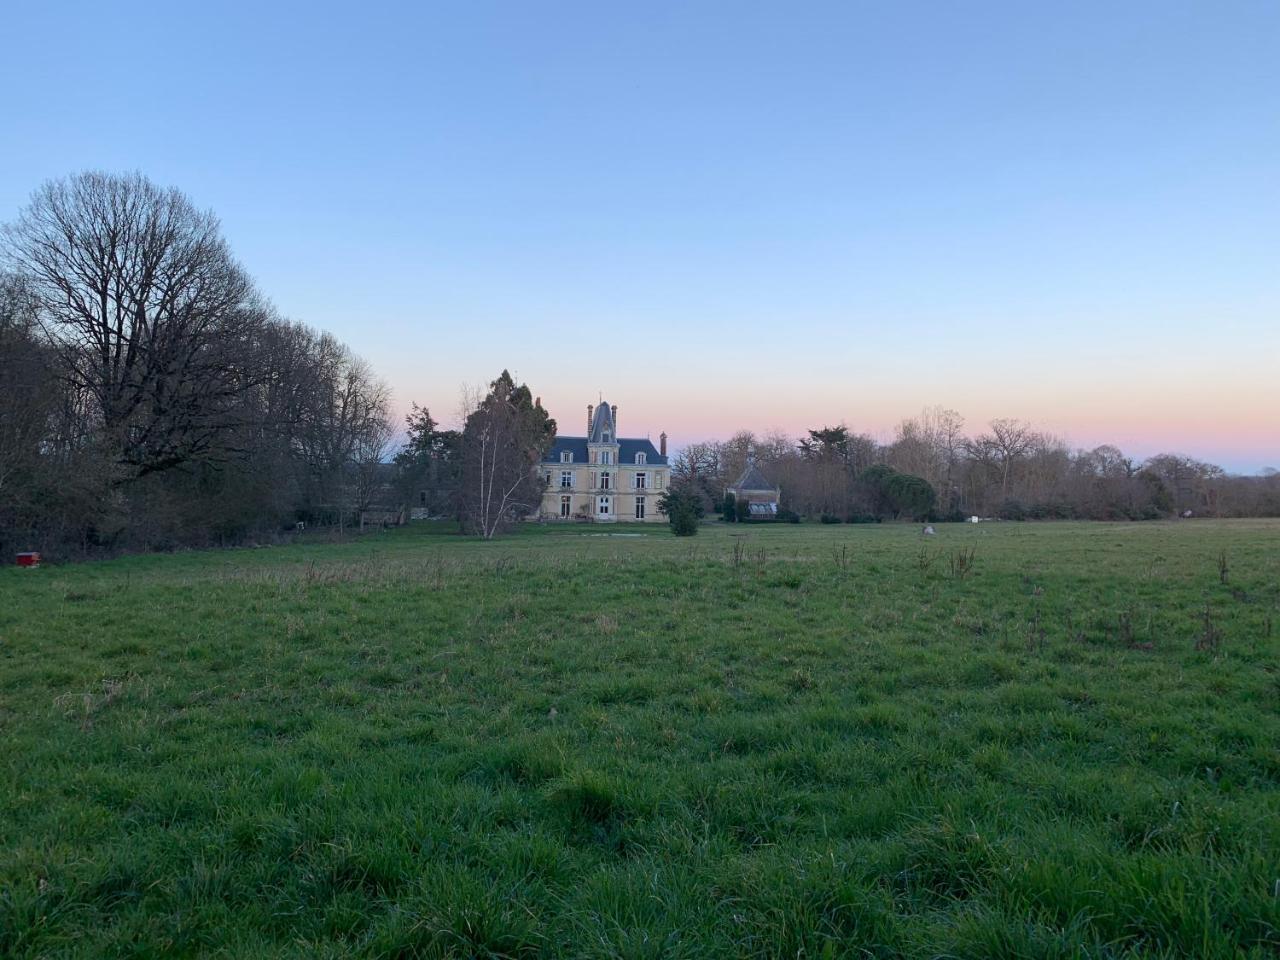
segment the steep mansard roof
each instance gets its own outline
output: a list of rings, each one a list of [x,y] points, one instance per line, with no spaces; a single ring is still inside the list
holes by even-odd
[[[741,491],[776,491],[777,487],[766,479],[753,461],[749,461],[743,472],[730,489]]]
[[[616,438],[619,448],[618,463],[624,465],[634,465],[636,453],[645,453],[647,465],[668,465],[668,458],[660,454],[648,438]],[[561,463],[561,452],[568,451],[573,454],[573,463],[577,465],[589,463],[588,437],[569,437],[557,436],[553,446],[543,460],[544,464]]]
[[[593,443],[607,442],[603,439],[604,432],[608,431],[611,438],[616,441],[616,430],[611,407],[607,402],[601,401],[593,415],[589,440]]]

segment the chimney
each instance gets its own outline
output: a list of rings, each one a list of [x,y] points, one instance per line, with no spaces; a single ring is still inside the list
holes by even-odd
[[[592,427],[592,420],[594,408],[594,405],[588,404],[587,407],[587,433],[589,439]]]
[[[667,454],[667,434],[664,432],[660,434],[660,444],[659,451],[661,456],[665,457]]]
[[[611,418],[613,422],[614,437],[615,441],[618,439],[617,414],[618,406],[615,404],[611,406]]]

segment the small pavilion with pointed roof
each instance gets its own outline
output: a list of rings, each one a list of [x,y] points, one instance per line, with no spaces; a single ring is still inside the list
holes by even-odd
[[[751,519],[772,519],[777,517],[780,498],[780,487],[770,483],[761,471],[753,456],[748,456],[747,464],[735,483],[728,487],[728,492],[732,494],[736,501],[748,503],[748,514]]]

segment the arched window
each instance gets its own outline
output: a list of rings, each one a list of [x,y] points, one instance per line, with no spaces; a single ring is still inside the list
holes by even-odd
[[[635,455],[635,463],[642,465],[647,463],[647,454],[643,452],[637,452]]]
[[[561,463],[569,463],[573,462],[573,455],[571,451],[561,451]]]

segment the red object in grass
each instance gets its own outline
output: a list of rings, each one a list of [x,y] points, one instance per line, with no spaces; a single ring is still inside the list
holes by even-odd
[[[40,560],[40,554],[37,552],[23,552],[17,554],[16,561],[18,566],[29,567],[35,567],[39,566]]]

